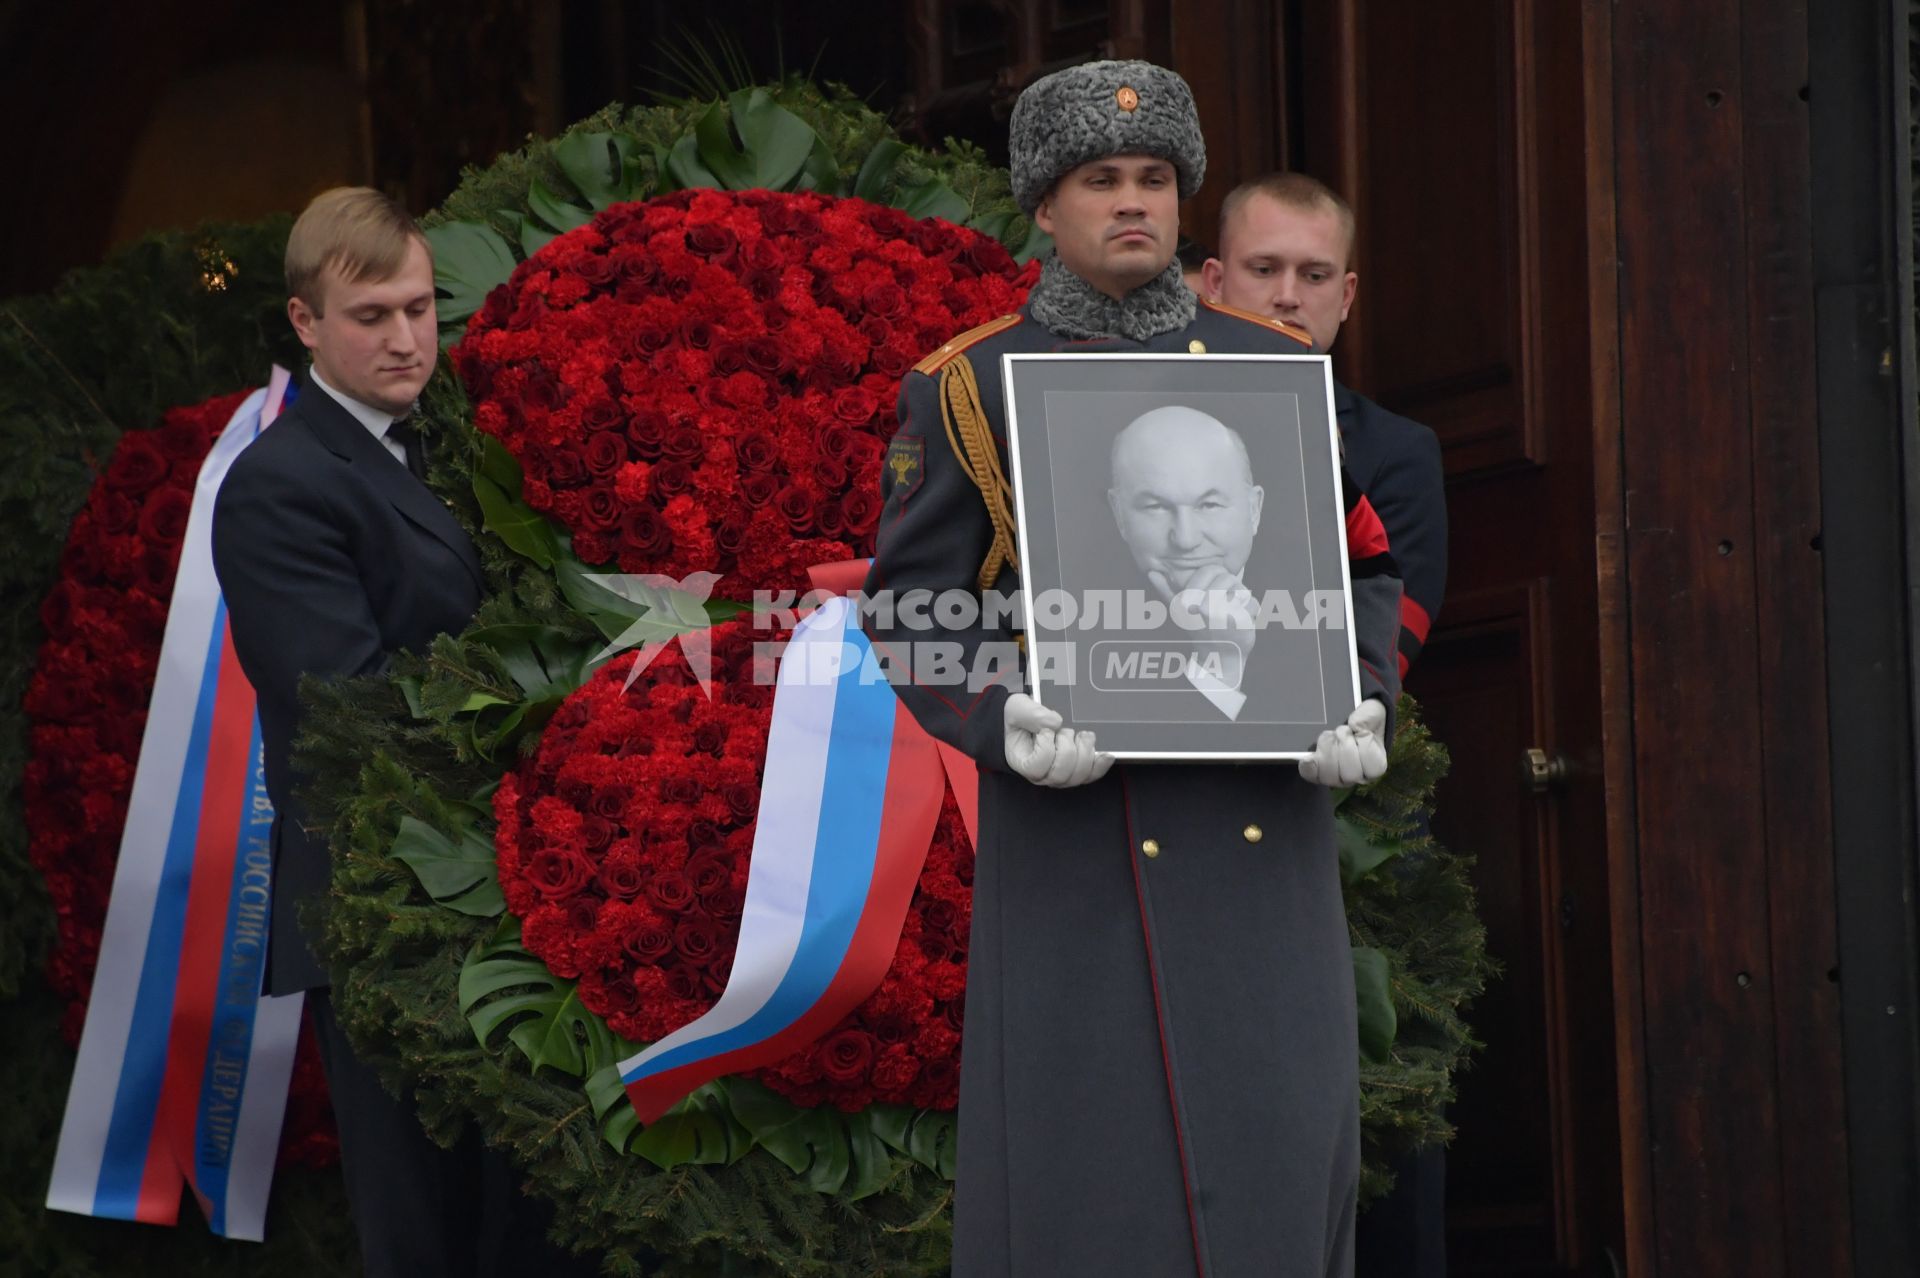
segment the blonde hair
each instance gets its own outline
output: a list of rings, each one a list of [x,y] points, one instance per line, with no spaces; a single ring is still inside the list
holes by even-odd
[[[292,226],[283,263],[288,294],[305,302],[317,314],[323,313],[320,285],[324,272],[332,266],[346,282],[389,279],[403,267],[411,241],[428,242],[407,212],[389,196],[368,187],[334,187],[316,196]]]
[[[1357,231],[1353,210],[1346,200],[1324,183],[1305,174],[1294,172],[1275,172],[1247,181],[1236,187],[1226,196],[1220,208],[1218,237],[1223,248],[1230,221],[1247,200],[1258,193],[1287,206],[1304,212],[1332,212],[1340,223],[1347,245],[1347,267],[1351,270]]]

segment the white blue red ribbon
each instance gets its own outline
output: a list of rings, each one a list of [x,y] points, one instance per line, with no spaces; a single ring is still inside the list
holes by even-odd
[[[215,1234],[260,1241],[302,1011],[301,997],[261,997],[271,880],[271,822],[255,699],[235,656],[211,556],[213,500],[234,458],[271,422],[291,396],[288,373],[276,366],[268,386],[250,396],[228,422],[199,471],[125,824],[99,957],[48,1194],[48,1207],[87,1215],[176,1224],[183,1187],[192,1188]]]
[[[620,1064],[622,1078],[640,1120],[652,1122],[692,1091],[715,1078],[772,1064],[820,1037],[875,990],[891,964],[939,814],[945,788],[941,755],[889,686],[847,598],[832,598],[797,626],[782,658],[772,716],[739,943],[726,988],[710,1011]]]

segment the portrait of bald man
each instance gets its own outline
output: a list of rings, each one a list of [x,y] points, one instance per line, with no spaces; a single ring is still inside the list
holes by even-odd
[[[1194,356],[1138,361],[1091,354],[1009,356],[1010,437],[1027,627],[1027,667],[1039,700],[1128,757],[1296,757],[1355,704],[1354,597],[1347,583],[1371,572],[1370,546],[1354,530],[1353,513],[1372,511],[1340,467],[1326,363],[1316,357]]]
[[[1119,432],[1111,447],[1108,499],[1121,539],[1159,601],[1207,624],[1181,636],[1193,645],[1184,681],[1229,720],[1238,720],[1248,698],[1246,671],[1258,638],[1257,605],[1244,577],[1260,522],[1265,490],[1255,481],[1245,441],[1235,430],[1198,409],[1173,404],[1142,413]]]

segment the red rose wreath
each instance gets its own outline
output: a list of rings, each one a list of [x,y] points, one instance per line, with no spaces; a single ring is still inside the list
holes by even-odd
[[[48,962],[48,984],[68,1002],[61,1029],[68,1042],[77,1044],[85,1015],[182,545],[200,467],[216,438],[249,392],[241,391],[166,412],[158,429],[126,432],[70,529],[57,582],[40,609],[45,638],[23,703],[30,723],[29,759],[23,775],[23,806],[31,859],[44,877],[58,918],[56,940]],[[339,1151],[312,1036],[301,1035],[282,1132],[281,1162],[328,1166]]]
[[[453,357],[475,406],[476,426],[500,439],[524,469],[526,502],[566,527],[581,561],[680,578],[699,570],[720,573],[714,597],[744,601],[756,590],[807,589],[807,569],[869,548],[879,513],[878,464],[896,424],[898,382],[916,359],[958,333],[1018,307],[1034,275],[986,235],[860,201],[803,193],[701,191],[611,207],[524,261],[476,314]]]
[[[716,1002],[730,969],[739,933],[774,688],[769,658],[755,659],[754,642],[774,637],[743,618],[712,629],[712,698],[700,689],[677,647],[658,656],[631,689],[622,692],[626,662],[616,661],[567,699],[547,726],[536,754],[495,791],[497,865],[508,908],[523,921],[523,945],[559,976],[579,979],[579,999],[629,1041],[650,1042],[697,1018]],[[973,857],[956,804],[949,793],[890,969],[876,992],[813,1045],[754,1076],[802,1108],[829,1102],[848,1112],[883,1102],[938,1109],[955,1108]]]
[[[719,573],[715,597],[746,601],[757,591],[806,590],[808,568],[868,552],[879,513],[878,466],[896,420],[899,380],[919,357],[960,332],[1018,307],[1034,276],[985,235],[864,202],[816,195],[700,190],[612,208],[528,258],[488,299],[453,354],[482,430],[499,437],[523,467],[525,501],[566,527],[579,559],[639,574]],[[719,998],[737,945],[772,697],[770,670],[755,678],[752,628],[744,619],[713,628],[713,698],[698,688],[677,648],[661,654],[629,691],[618,659],[570,698],[546,727],[537,752],[495,794],[497,866],[509,909],[523,921],[523,945],[562,977],[578,977],[580,1000],[627,1040],[650,1042],[695,1019]],[[817,1043],[755,1076],[802,1108],[828,1102],[850,1112],[881,1102],[954,1109],[973,856],[950,794],[892,965],[879,990]]]

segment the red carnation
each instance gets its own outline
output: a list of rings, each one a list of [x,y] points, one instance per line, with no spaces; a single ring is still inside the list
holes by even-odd
[[[903,1045],[896,1045],[887,1048],[874,1063],[871,1072],[871,1080],[876,1088],[888,1092],[903,1093],[909,1089],[917,1078],[921,1069],[920,1061]]]

